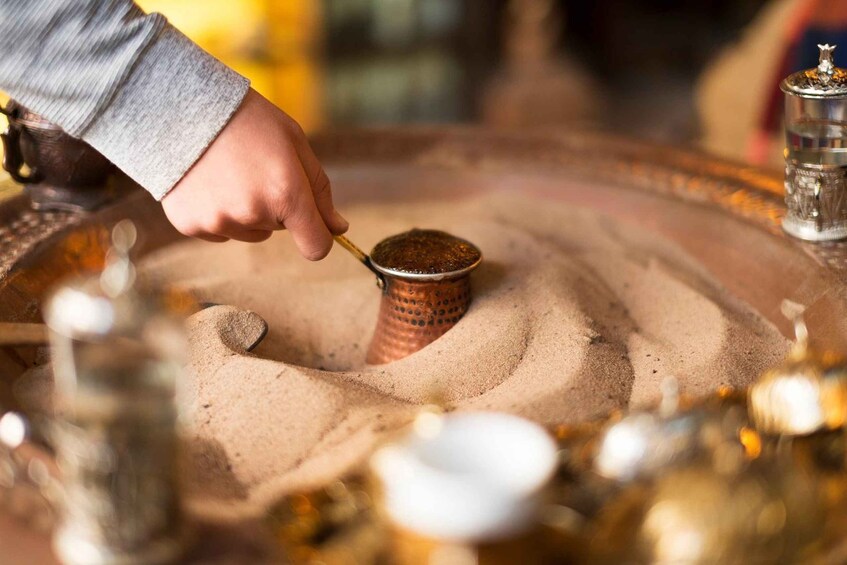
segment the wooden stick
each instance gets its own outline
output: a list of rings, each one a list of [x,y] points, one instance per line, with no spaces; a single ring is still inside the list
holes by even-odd
[[[18,323],[0,322],[0,346],[25,345],[45,345],[48,341],[47,327],[43,324],[33,323]]]

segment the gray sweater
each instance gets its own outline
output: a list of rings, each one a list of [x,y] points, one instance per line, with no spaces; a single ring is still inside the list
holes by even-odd
[[[197,46],[167,22],[161,14],[145,14],[130,0],[0,0],[0,89],[34,112],[40,113],[73,135],[84,139],[160,200],[198,159],[237,109],[249,88],[249,82]]]

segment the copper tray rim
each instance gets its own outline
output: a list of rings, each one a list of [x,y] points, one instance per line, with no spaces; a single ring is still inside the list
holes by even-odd
[[[374,128],[343,130],[315,136],[313,147],[327,166],[353,162],[382,163],[411,163],[447,169],[470,167],[494,171],[509,167],[543,167],[577,177],[588,176],[618,185],[624,189],[639,190],[681,201],[717,208],[744,222],[761,228],[775,237],[786,239],[844,282],[843,255],[839,250],[836,265],[820,252],[833,246],[799,242],[784,234],[780,226],[786,208],[782,199],[782,179],[778,172],[764,170],[708,155],[698,150],[682,149],[595,132],[568,132],[537,131],[518,133],[463,126],[455,127]],[[38,318],[37,291],[56,281],[56,274],[44,269],[46,262],[71,271],[74,267],[75,255],[65,256],[66,250],[57,245],[73,237],[82,238],[82,246],[93,252],[98,252],[104,224],[121,216],[122,210],[132,209],[148,218],[156,237],[144,246],[143,253],[182,239],[168,224],[158,204],[145,193],[137,191],[118,202],[94,213],[62,213],[54,215],[52,222],[35,222],[28,242],[10,251],[0,237],[0,298],[12,301],[15,312],[0,302],[0,320],[25,321]],[[30,212],[24,194],[0,200],[0,223],[9,222]],[[33,291],[26,299],[13,298],[24,290]]]

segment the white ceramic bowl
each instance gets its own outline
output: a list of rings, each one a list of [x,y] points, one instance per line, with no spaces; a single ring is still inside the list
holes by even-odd
[[[457,541],[493,540],[519,532],[530,524],[538,509],[540,491],[548,483],[556,468],[557,447],[545,429],[529,420],[502,413],[480,412],[453,414],[444,417],[438,432],[430,438],[412,433],[400,442],[384,447],[375,453],[371,461],[372,468],[383,485],[387,514],[399,526],[427,537]]]

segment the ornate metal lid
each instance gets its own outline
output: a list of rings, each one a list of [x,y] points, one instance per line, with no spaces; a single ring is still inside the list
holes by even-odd
[[[412,229],[412,230],[387,238],[376,245],[370,255],[373,266],[384,275],[407,279],[428,280],[438,280],[458,277],[466,274],[478,266],[482,258],[481,251],[468,241],[437,230]]]
[[[832,98],[847,97],[847,70],[833,66],[833,53],[837,46],[825,44],[818,46],[820,50],[820,62],[816,68],[797,72],[784,79],[780,86],[784,93],[809,98]]]

